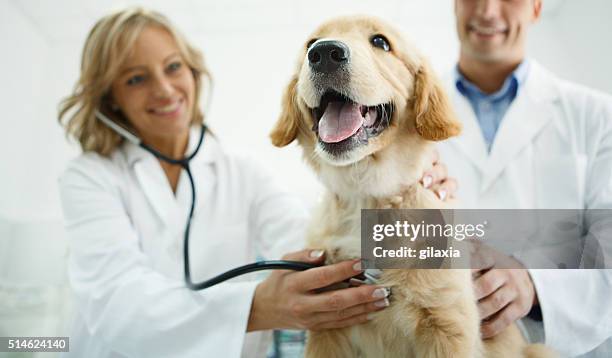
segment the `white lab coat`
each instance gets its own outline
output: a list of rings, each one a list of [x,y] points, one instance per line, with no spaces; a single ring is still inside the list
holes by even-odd
[[[107,159],[93,153],[86,153],[72,161],[60,179],[60,190],[70,247],[69,276],[76,300],[76,314],[70,342],[70,357],[240,357],[245,341],[245,332],[253,294],[259,277],[254,274],[198,292],[191,291],[184,286],[182,249],[183,235],[191,199],[189,182],[184,170],[181,175],[175,196],[157,159],[141,148],[126,142]],[[190,235],[191,268],[193,279],[198,282],[234,267],[254,261],[257,253],[273,259],[301,247],[307,212],[301,202],[278,186],[274,178],[248,157],[228,154],[214,137],[207,133],[199,153],[190,163],[196,184],[197,200]],[[188,153],[192,151],[199,134],[199,128],[191,131]],[[254,340],[245,356],[256,356],[252,348],[258,341]]]
[[[612,208],[612,97],[557,78],[532,60],[530,72],[502,121],[489,155],[474,112],[468,100],[459,93],[451,77],[446,82],[456,111],[464,126],[463,134],[438,145],[442,160],[448,167],[449,175],[459,179],[458,199],[465,208]],[[545,342],[566,356],[576,356],[589,352],[588,357],[612,357],[612,270],[530,270],[543,312],[543,325],[524,318],[532,339],[545,336]]]

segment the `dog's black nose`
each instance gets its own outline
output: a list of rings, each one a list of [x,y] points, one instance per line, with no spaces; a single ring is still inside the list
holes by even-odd
[[[350,54],[348,46],[339,41],[326,40],[322,41],[319,41],[312,45],[307,54],[310,65],[314,71],[325,73],[330,73],[336,71],[340,66],[349,62]]]

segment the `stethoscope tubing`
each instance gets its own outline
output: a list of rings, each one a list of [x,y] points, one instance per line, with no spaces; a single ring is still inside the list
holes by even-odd
[[[318,266],[302,262],[285,260],[261,261],[248,264],[232,269],[202,282],[196,283],[191,279],[189,248],[190,231],[196,200],[196,192],[194,180],[190,168],[189,163],[198,153],[203,143],[205,133],[207,128],[203,123],[201,129],[198,144],[191,154],[181,159],[171,158],[142,142],[140,138],[107,117],[99,111],[95,111],[95,116],[113,130],[124,138],[141,147],[152,154],[159,159],[174,165],[179,165],[186,171],[191,188],[192,198],[188,217],[184,233],[184,245],[183,249],[184,263],[184,278],[187,287],[192,290],[202,290],[239,276],[250,273],[265,270],[286,270],[303,271]]]

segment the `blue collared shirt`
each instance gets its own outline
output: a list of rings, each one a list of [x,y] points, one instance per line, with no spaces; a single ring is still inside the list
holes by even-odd
[[[455,83],[459,92],[469,100],[474,111],[481,129],[488,151],[490,152],[495,136],[502,120],[510,105],[515,98],[521,86],[523,85],[529,69],[529,63],[525,59],[505,80],[502,86],[497,92],[490,94],[486,94],[480,90],[477,86],[465,78],[460,72],[458,66],[455,67]]]

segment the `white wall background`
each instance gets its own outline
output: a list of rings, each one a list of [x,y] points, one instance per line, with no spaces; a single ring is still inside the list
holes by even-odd
[[[320,189],[315,179],[302,163],[296,147],[280,150],[270,146],[267,136],[278,114],[281,94],[295,64],[297,52],[310,31],[324,19],[335,15],[359,13],[376,15],[389,20],[405,32],[429,57],[439,72],[447,71],[454,63],[458,50],[454,27],[453,0],[327,0],[291,1],[283,0],[251,1],[247,0],[113,1],[84,2],[77,0],[0,0],[0,103],[2,108],[0,138],[0,336],[30,333],[51,334],[60,326],[59,315],[65,278],[63,267],[66,250],[63,235],[56,180],[67,160],[78,153],[77,146],[68,145],[57,122],[57,103],[68,94],[77,79],[81,49],[87,32],[98,18],[113,9],[134,4],[141,4],[162,11],[204,52],[215,81],[212,103],[208,116],[209,123],[226,144],[248,150],[263,159],[289,187],[311,204]],[[608,0],[544,0],[544,16],[532,32],[529,45],[530,55],[564,77],[612,93],[612,49],[610,45],[612,2]],[[29,308],[55,313],[28,320],[24,312]]]

